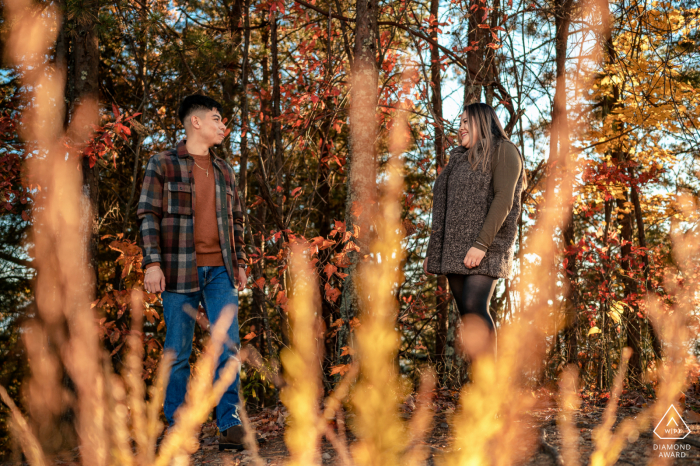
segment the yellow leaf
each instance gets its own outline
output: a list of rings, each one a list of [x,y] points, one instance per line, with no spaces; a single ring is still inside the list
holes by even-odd
[[[589,336],[592,334],[601,333],[601,331],[597,326],[593,326],[589,331],[587,335]]]
[[[624,308],[627,307],[629,310],[629,305],[626,303],[622,301],[613,301],[611,305],[611,309],[616,311],[616,312],[620,314],[624,312]]]
[[[614,311],[609,311],[608,314],[613,320],[617,325],[620,322],[621,318],[620,319],[620,314]],[[590,332],[589,333],[590,335]]]

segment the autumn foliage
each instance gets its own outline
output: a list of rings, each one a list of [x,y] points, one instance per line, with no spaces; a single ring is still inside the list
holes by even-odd
[[[523,387],[559,387],[572,411],[580,394],[616,398],[625,386],[670,402],[697,373],[697,260],[699,100],[698,10],[676,1],[652,3],[560,0],[542,3],[453,0],[418,3],[279,0],[208,2],[35,2],[3,1],[0,130],[0,319],[0,384],[30,422],[25,427],[47,453],[76,443],[76,431],[61,423],[72,415],[70,406],[33,404],[31,394],[37,392],[36,355],[53,360],[50,381],[69,380],[77,371],[60,354],[61,345],[72,338],[70,313],[53,321],[44,312],[47,293],[67,287],[46,277],[64,257],[53,258],[66,234],[75,234],[74,260],[85,261],[86,275],[77,274],[98,340],[112,375],[139,374],[141,396],[158,386],[165,327],[160,296],[144,293],[136,208],[145,165],[151,155],[174,146],[184,135],[175,113],[184,95],[202,92],[222,102],[229,132],[217,151],[234,167],[245,208],[249,284],[242,294],[239,319],[243,343],[261,359],[242,368],[243,391],[248,408],[256,409],[282,401],[308,408],[314,422],[291,424],[290,440],[304,424],[317,437],[327,434],[320,417],[355,409],[364,440],[344,457],[368,464],[375,457],[416,461],[420,457],[382,448],[383,442],[409,443],[392,416],[398,398],[364,408],[347,400],[351,385],[371,398],[375,384],[390,387],[395,398],[418,388],[427,400],[433,385],[458,389],[468,380],[475,384],[455,422],[456,442],[467,442],[484,414],[516,422],[532,401],[518,396]],[[421,267],[430,230],[431,188],[455,140],[461,104],[478,99],[495,107],[507,132],[525,156],[528,179],[519,228],[514,279],[500,281],[489,308],[502,336],[504,366],[459,357],[460,319],[444,279],[424,275]],[[505,420],[470,452],[454,453],[447,462],[480,461],[501,434],[526,441],[532,433],[505,427]],[[210,324],[199,308],[192,361],[206,360]],[[597,464],[611,464],[622,437],[599,442]],[[64,187],[55,173],[78,175],[70,205],[60,206]],[[0,412],[1,449],[9,451],[9,413]],[[51,216],[62,207],[77,219],[74,232]],[[628,430],[642,429],[661,409],[652,405]],[[430,422],[427,412],[408,429],[419,439]],[[302,387],[280,394],[280,366],[291,373],[286,382]],[[319,460],[300,446],[292,455],[298,464]],[[316,363],[314,377],[305,384],[293,375]],[[60,426],[60,440],[52,440],[43,416]],[[27,329],[40,329],[48,344],[33,344]],[[335,405],[333,413],[314,412],[320,399]],[[128,356],[142,346],[143,371]],[[142,309],[142,329],[134,328],[133,309]],[[375,432],[368,418],[390,416]],[[573,446],[575,432],[562,419],[563,431]],[[17,38],[31,33],[46,39],[24,43]],[[308,302],[293,294],[295,284],[308,292]],[[208,413],[196,411],[188,429]],[[381,363],[361,365],[373,353]],[[370,100],[358,100],[363,84]],[[473,408],[490,402],[491,412]],[[514,452],[503,450],[504,465]],[[316,342],[299,342],[300,333]]]

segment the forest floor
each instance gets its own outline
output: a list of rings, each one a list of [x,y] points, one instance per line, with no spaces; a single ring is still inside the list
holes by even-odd
[[[537,403],[520,422],[527,422],[532,434],[529,441],[512,441],[496,448],[516,448],[516,466],[561,466],[561,438],[556,420],[559,413],[555,394],[542,389],[537,395]],[[284,440],[284,431],[287,415],[286,407],[279,405],[249,413],[250,420],[257,433],[264,439],[259,448],[259,454],[265,466],[283,466],[290,458]],[[423,442],[427,450],[427,459],[422,465],[435,466],[445,463],[440,460],[450,451],[452,440],[451,420],[459,403],[459,391],[439,390],[433,400],[435,414],[430,435]],[[667,465],[700,465],[700,390],[695,386],[685,392],[684,400],[676,405],[691,433],[684,439],[677,442],[681,456],[668,461]],[[579,434],[580,465],[590,464],[590,458],[595,448],[592,438],[592,432],[602,421],[609,393],[586,393],[575,417],[576,429]],[[249,452],[218,452],[218,430],[214,422],[204,424],[200,434],[200,447],[191,460],[191,465],[234,466],[253,464],[253,455]],[[650,428],[647,432],[641,432],[637,439],[626,443],[615,465],[646,465],[659,456],[660,441]],[[623,393],[619,402],[613,432],[623,419],[636,416],[642,409],[653,402],[652,397],[636,392]],[[323,465],[343,465],[337,453],[327,441],[322,439],[320,455]],[[64,466],[81,464],[77,447],[72,454],[62,455],[61,460],[51,461],[52,464]],[[407,421],[412,417],[415,403],[404,403],[401,408],[401,417]],[[348,428],[346,435],[350,449],[356,440]],[[22,461],[11,463],[0,463],[0,466],[25,465]],[[348,425],[353,423],[352,414],[347,414]]]
[[[516,463],[523,466],[542,465],[557,465],[557,457],[561,449],[561,438],[556,420],[559,411],[553,398],[539,395],[536,409],[529,411],[526,419],[533,431],[541,433],[540,441],[536,438],[528,444],[521,444],[515,447],[522,452],[515,456],[522,459]],[[272,466],[284,465],[290,457],[283,440],[285,407],[279,406],[259,411],[251,416],[251,421],[259,434],[265,438],[265,442],[261,444],[259,454],[265,464]],[[426,466],[441,465],[440,459],[449,450],[452,439],[450,421],[458,403],[458,393],[441,390],[434,400],[435,414],[431,435],[424,441],[429,450]],[[580,464],[588,465],[595,446],[592,441],[592,432],[602,421],[607,399],[604,394],[584,400],[575,418],[576,427],[580,437],[579,444]],[[215,426],[211,425],[208,430],[205,425],[200,443],[201,448],[193,457],[193,465],[239,465],[252,464],[252,455],[248,452],[219,452]],[[691,432],[686,439],[688,443],[681,441],[683,457],[669,460],[668,465],[700,465],[700,416],[695,410],[700,409],[700,401],[691,395],[687,395],[683,417]],[[651,430],[641,433],[635,441],[626,443],[616,465],[645,465],[659,455],[659,441]],[[613,431],[623,419],[635,416],[653,400],[637,392],[623,394],[620,400]],[[324,465],[342,464],[336,452],[325,439],[321,444],[321,458]],[[402,417],[409,420],[412,410],[404,406]],[[350,445],[355,439],[349,431],[347,435]]]

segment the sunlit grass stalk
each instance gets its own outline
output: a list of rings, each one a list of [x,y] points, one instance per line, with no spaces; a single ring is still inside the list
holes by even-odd
[[[354,383],[359,371],[359,362],[354,362],[350,364],[347,374],[346,373],[331,394],[327,396],[324,402],[324,418],[329,421],[333,419],[338,411],[342,406],[342,402],[347,396],[350,390],[351,385]]]
[[[0,385],[0,398],[10,409],[12,416],[12,426],[16,436],[20,443],[29,463],[33,466],[43,466],[47,465],[45,456],[39,443],[19,410],[8,394],[5,388]]]
[[[292,281],[292,293],[289,300],[289,315],[292,328],[292,346],[281,351],[281,359],[285,372],[286,385],[279,395],[289,411],[288,426],[284,436],[290,455],[289,464],[303,466],[319,464],[318,446],[321,433],[320,424],[319,402],[323,391],[320,382],[320,367],[318,333],[320,328],[318,320],[320,309],[320,300],[316,278],[308,260],[307,253],[301,245],[293,245],[289,256]]]
[[[428,457],[429,451],[425,444],[425,438],[429,435],[434,416],[434,411],[432,405],[433,392],[436,384],[436,377],[434,371],[427,370],[422,373],[420,386],[416,397],[417,407],[410,422],[409,429],[409,437],[408,444],[401,463],[410,466],[420,466],[424,464]]]
[[[342,404],[343,400],[347,397],[352,383],[354,383],[359,372],[359,363],[355,360],[350,366],[348,371],[332,393],[325,399],[324,403],[325,409],[321,420],[324,434],[338,454],[341,464],[348,466],[352,465],[352,459],[349,450],[345,430],[345,425],[344,410]],[[329,422],[335,418],[337,427],[338,433],[337,435],[329,423]]]
[[[361,374],[354,396],[353,402],[357,415],[355,422],[359,440],[352,448],[356,465],[397,465],[406,442],[406,436],[398,416],[399,389],[396,362],[399,339],[395,326],[398,308],[395,291],[402,278],[401,263],[404,253],[401,243],[402,238],[400,221],[401,209],[399,200],[403,190],[403,174],[398,150],[390,158],[386,167],[386,181],[376,220],[377,237],[372,246],[372,260],[360,264],[358,269],[359,281],[358,293],[362,310],[361,325],[356,331],[359,357],[361,361]]]
[[[263,461],[259,454],[258,444],[257,443],[255,430],[252,425],[248,416],[243,397],[241,395],[240,406],[240,416],[245,432],[245,436],[244,440],[247,451],[251,454],[253,466],[263,466]]]
[[[28,415],[32,420],[37,437],[41,438],[47,432],[51,432],[56,429],[55,422],[64,407],[62,398],[66,396],[65,391],[61,383],[62,372],[58,358],[42,323],[37,320],[28,322],[23,328],[22,339],[27,351],[26,356],[30,363],[31,375],[24,383],[23,389],[25,394],[26,406]]]
[[[574,365],[568,365],[562,373],[559,383],[560,403],[560,412],[557,418],[557,424],[559,428],[562,440],[562,450],[561,454],[564,466],[579,466],[580,462],[579,457],[579,435],[576,429],[575,414],[579,409],[581,404],[581,400],[578,393],[578,368]]]
[[[176,457],[193,453],[198,447],[198,440],[196,435],[202,423],[206,421],[211,411],[234,380],[240,367],[240,361],[236,356],[229,360],[221,371],[219,379],[211,386],[216,366],[223,349],[223,345],[227,339],[227,332],[232,322],[236,310],[231,307],[226,307],[212,328],[210,340],[198,362],[196,373],[189,381],[185,403],[175,412],[175,422],[163,440],[158,456],[155,461],[155,466],[166,466]]]
[[[113,378],[108,358],[100,346],[95,316],[90,306],[94,278],[88,266],[86,248],[92,226],[87,224],[90,218],[76,161],[80,159],[79,148],[67,148],[62,138],[67,135],[76,145],[88,139],[98,116],[97,102],[86,95],[72,114],[70,127],[64,132],[64,99],[65,71],[48,64],[46,58],[62,22],[56,5],[34,5],[27,0],[7,0],[3,11],[10,25],[5,48],[6,59],[21,69],[31,104],[23,115],[23,138],[33,141],[37,155],[28,160],[28,173],[34,183],[43,188],[33,211],[35,224],[41,226],[40,234],[34,235],[35,261],[37,272],[35,294],[38,313],[51,335],[76,391],[76,402],[72,407],[77,415],[76,427],[79,435],[81,463],[92,466],[104,466],[111,456],[120,464],[130,464],[133,460],[126,422],[124,386]],[[156,464],[163,465],[187,460],[186,453],[191,453],[196,446],[194,434],[235,377],[240,365],[236,358],[231,359],[212,388],[213,375],[227,330],[233,320],[233,310],[228,310],[214,327],[212,338],[198,366],[199,370],[190,383],[186,403],[177,415],[177,423],[166,439]],[[154,447],[159,425],[158,417],[171,360],[167,357],[161,362],[156,385],[151,391],[151,404],[145,408],[142,375],[143,348],[140,339],[140,298],[137,292],[133,302],[136,323],[134,332],[129,338],[130,349],[126,368],[132,414],[132,432],[138,444],[140,464],[152,464]],[[45,465],[45,459],[40,446],[16,407],[3,390],[4,401],[10,404],[24,450],[32,465]],[[30,361],[35,377],[49,372]],[[52,377],[55,393],[63,393],[57,377]],[[109,456],[109,447],[119,450]]]
[[[110,383],[106,385],[106,393],[105,402],[107,406],[107,420],[109,428],[108,431],[110,439],[109,458],[108,463],[112,465],[131,466],[135,464],[130,442],[131,438],[128,426],[129,413],[126,402],[126,393],[123,380],[119,377],[111,373],[110,368],[106,367],[105,370],[106,376],[112,376],[108,379]],[[110,362],[108,360],[105,365],[107,367]]]
[[[165,352],[160,361],[156,374],[155,383],[149,388],[149,400],[147,408],[147,432],[148,438],[146,454],[144,461],[146,465],[153,464],[155,457],[155,446],[157,439],[163,428],[163,424],[159,417],[161,409],[163,405],[165,390],[169,381],[170,372],[174,358],[173,354],[169,352]]]
[[[145,401],[144,384],[142,379],[144,350],[141,336],[142,332],[143,312],[143,293],[137,289],[131,292],[131,331],[127,338],[128,352],[126,359],[126,373],[125,378],[129,391],[129,401],[132,437],[137,445],[139,464],[145,464],[148,453],[148,433],[146,427]]]
[[[590,463],[591,466],[608,466],[616,463],[619,457],[620,452],[628,440],[628,436],[636,423],[632,423],[628,422],[626,426],[621,425],[616,429],[614,434],[612,429],[617,417],[618,404],[632,351],[629,347],[625,347],[622,352],[618,372],[615,377],[610,397],[606,406],[601,423],[592,431],[592,437],[595,449],[591,456]]]
[[[38,197],[33,212],[35,225],[41,225],[40,234],[33,235],[36,272],[35,294],[38,313],[44,322],[55,330],[67,323],[70,341],[58,340],[60,354],[78,394],[75,410],[77,417],[77,430],[80,438],[82,461],[93,466],[103,466],[107,459],[104,401],[104,380],[101,368],[101,357],[94,315],[90,307],[93,277],[87,265],[86,243],[89,230],[86,220],[90,216],[83,197],[80,174],[75,165],[78,155],[75,150],[66,148],[62,141],[64,134],[64,75],[45,60],[60,28],[60,13],[55,5],[35,5],[25,0],[11,0],[5,3],[5,13],[11,28],[7,39],[6,56],[12,64],[25,71],[23,84],[29,90],[28,98],[32,103],[24,113],[23,139],[34,141],[37,156],[29,158],[27,166],[32,182],[42,187],[42,196]],[[87,95],[73,113],[68,133],[78,142],[87,140],[97,115],[96,102]]]
[[[646,303],[649,317],[664,344],[664,360],[656,369],[656,401],[651,408],[649,423],[653,429],[657,425],[672,404],[680,411],[682,410],[678,400],[688,382],[688,361],[696,359],[689,356],[689,347],[691,343],[690,316],[696,309],[698,292],[700,285],[696,280],[687,279],[697,271],[697,264],[700,259],[700,234],[697,228],[691,228],[685,234],[680,231],[680,220],[697,222],[700,212],[700,207],[694,197],[688,194],[680,194],[676,200],[677,206],[683,215],[681,219],[672,218],[670,231],[673,247],[673,258],[681,277],[685,279],[682,287],[678,282],[679,276],[668,269],[664,282],[664,287],[675,302],[672,306],[664,306],[661,298],[655,295]],[[658,465],[668,464],[670,460],[666,457],[652,457],[649,464]]]

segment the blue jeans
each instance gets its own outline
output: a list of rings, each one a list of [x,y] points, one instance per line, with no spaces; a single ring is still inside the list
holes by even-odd
[[[217,321],[225,306],[234,305],[236,314],[233,322],[228,331],[229,344],[224,346],[215,374],[215,380],[219,378],[219,374],[230,357],[235,356],[236,350],[230,347],[232,341],[238,349],[240,343],[238,317],[238,294],[230,279],[224,266],[205,267],[197,267],[200,291],[187,293],[162,292],[163,307],[166,324],[166,335],[164,349],[172,351],[175,357],[171,371],[170,380],[166,390],[164,402],[164,413],[169,424],[173,425],[175,412],[184,401],[190,373],[189,359],[192,349],[192,343],[196,321],[182,309],[187,304],[197,310],[201,301],[212,326]],[[232,385],[227,389],[216,408],[217,425],[221,432],[233,426],[242,425],[238,414],[240,375],[237,375]]]

